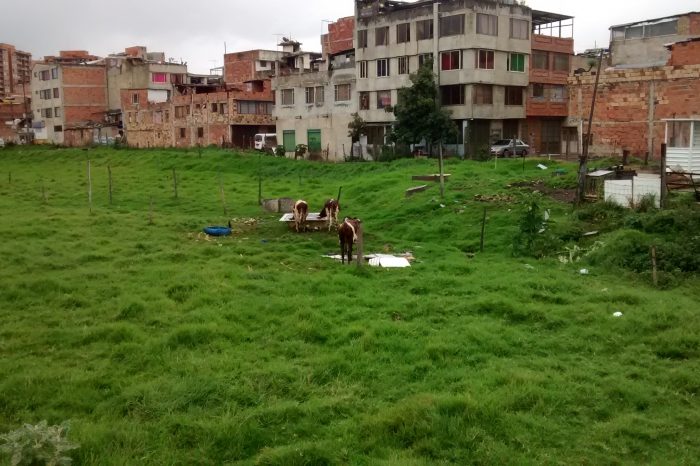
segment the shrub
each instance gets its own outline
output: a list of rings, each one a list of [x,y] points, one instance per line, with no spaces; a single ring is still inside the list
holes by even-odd
[[[30,465],[40,465],[55,466],[70,465],[72,460],[66,453],[79,447],[79,445],[70,443],[67,438],[69,427],[67,422],[54,426],[49,426],[45,420],[36,425],[26,424],[20,428],[0,436],[0,451],[9,456],[11,466]]]
[[[278,145],[275,149],[274,154],[279,157],[284,157],[286,154],[286,150],[284,146],[280,145]]]
[[[524,255],[539,258],[556,253],[561,245],[561,240],[548,229],[548,220],[545,219],[545,215],[540,208],[538,202],[533,200],[528,209],[521,218],[519,224],[520,230],[514,239],[513,244],[513,249],[514,255]]]

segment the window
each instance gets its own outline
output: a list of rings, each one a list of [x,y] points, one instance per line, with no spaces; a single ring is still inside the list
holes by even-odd
[[[53,113],[52,112],[52,108],[44,108],[46,109],[42,109],[42,117],[47,118],[52,118]]]
[[[464,15],[455,15],[449,16],[441,17],[439,23],[440,37],[450,36],[464,34]]]
[[[197,127],[197,137],[199,138],[203,138],[204,136],[204,129],[203,127],[199,127],[198,129]]]
[[[57,125],[55,126],[54,127],[54,132],[62,132],[62,125]]]
[[[416,32],[417,40],[426,40],[433,39],[434,35],[434,24],[432,18],[427,20],[421,20],[416,23]]]
[[[179,131],[179,136],[182,140],[183,139],[186,137],[186,128],[180,128]]]
[[[323,86],[319,86],[315,88],[315,96],[316,104],[323,104],[325,101],[325,89]]]
[[[166,83],[167,81],[167,74],[158,72],[159,73],[152,73],[152,82],[155,83]]]
[[[569,55],[558,53],[554,53],[553,67],[554,71],[560,71],[569,73],[570,69],[569,60]]]
[[[52,68],[51,71],[51,79],[58,79],[58,68]]]
[[[360,61],[359,64],[359,72],[360,78],[368,78],[368,62],[366,61]]]
[[[137,93],[133,93],[132,96],[132,104],[139,104],[139,94]]]
[[[218,103],[211,103],[211,112],[214,113],[218,113]]]
[[[335,102],[343,102],[351,100],[351,84],[340,84],[335,86]]]
[[[54,110],[54,117],[59,118],[61,115],[61,108],[59,107],[55,107]]]
[[[369,110],[370,108],[370,93],[368,92],[360,92],[359,96],[360,100],[360,110]]]
[[[546,52],[533,50],[532,55],[532,65],[533,69],[545,70],[549,70],[549,60],[548,53]]]
[[[473,90],[473,103],[477,105],[493,105],[493,86],[491,85],[479,84],[481,85],[474,85]]]
[[[307,87],[305,90],[305,100],[306,104],[313,104],[315,101],[315,88],[313,87]]]
[[[498,16],[493,15],[478,13],[477,16],[477,33],[480,34],[496,36],[498,35]]]
[[[441,104],[446,106],[451,105],[461,105],[465,104],[465,85],[450,85],[448,86],[441,86],[440,90],[441,96]]]
[[[223,115],[229,114],[228,113],[228,103],[219,103],[219,113]],[[166,111],[166,116],[167,116],[167,112]],[[166,122],[167,120],[167,118],[166,117]]]
[[[441,52],[441,70],[445,71],[452,70],[457,70],[462,68],[461,63],[461,59],[462,53],[459,50],[455,51]]]
[[[269,102],[245,101],[238,101],[237,106],[238,114],[253,114],[268,115],[272,114],[273,104]]]
[[[523,106],[523,92],[521,87],[505,86],[505,105],[516,106]]]
[[[168,123],[170,120],[170,115],[168,110],[166,110],[164,114],[164,118],[166,123]],[[224,105],[226,105],[225,103]]]
[[[668,129],[669,147],[676,148],[690,148],[690,140],[691,126],[692,122],[688,121],[673,121],[669,123]],[[696,131],[698,128],[696,124]]]
[[[180,74],[171,74],[171,83],[174,84],[183,84],[184,82],[184,75]]]
[[[377,61],[377,77],[385,77],[390,76],[390,72],[389,59],[380,59],[378,60]]]
[[[357,47],[360,48],[366,48],[368,45],[368,31],[366,30],[358,30],[357,35]]]
[[[40,72],[40,80],[45,81],[51,79],[51,71],[49,70],[44,70]]]
[[[678,20],[673,20],[660,23],[647,25],[645,27],[644,37],[655,37],[669,35],[673,35],[678,34]]]
[[[552,85],[550,89],[550,100],[557,102],[565,102],[568,98],[568,94],[566,86],[560,85]]]
[[[156,124],[162,124],[163,120],[163,115],[162,111],[157,111],[153,113],[153,123]]]
[[[519,72],[525,72],[525,55],[517,53],[511,53],[508,58],[508,71]]]
[[[294,105],[294,89],[285,89],[281,90],[281,101],[282,105]]]
[[[526,20],[516,19],[510,19],[510,38],[516,39],[529,40],[530,23]]]
[[[50,89],[40,90],[39,93],[40,99],[45,100],[50,100],[52,97],[52,90]]]
[[[176,106],[175,109],[175,118],[185,118],[189,113],[189,106]]]
[[[495,52],[491,50],[478,50],[476,68],[481,69],[487,69],[491,70],[494,69]]]
[[[59,88],[54,88],[53,91],[53,98],[59,98]]]
[[[543,99],[544,97],[544,85],[542,84],[532,84],[532,97],[536,99]]]
[[[375,46],[384,46],[389,45],[389,27],[387,26],[385,27],[375,28]]]
[[[419,67],[423,67],[425,65],[429,63],[432,64],[433,59],[433,55],[434,54],[431,53],[427,54],[423,54],[419,55]]]
[[[409,74],[410,70],[409,69],[409,57],[405,56],[401,57],[398,57],[398,74],[402,75],[403,74]]]
[[[377,109],[384,109],[392,106],[391,97],[391,91],[377,91]]]
[[[397,25],[397,43],[403,43],[410,42],[410,23],[403,23]]]

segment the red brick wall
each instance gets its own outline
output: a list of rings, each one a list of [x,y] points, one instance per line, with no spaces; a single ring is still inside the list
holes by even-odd
[[[329,33],[322,36],[322,46],[324,55],[329,54],[333,54],[344,51],[354,49],[354,33],[355,21],[354,17],[346,17],[338,20],[334,23],[330,23],[328,26]]]
[[[690,35],[700,35],[700,13],[694,13],[689,16],[689,31]]]
[[[224,57],[224,79],[226,83],[233,84],[238,84],[255,78],[255,61],[259,56],[259,51],[249,51],[247,52],[241,52],[226,54]]]
[[[106,72],[104,66],[90,66],[86,65],[80,66],[68,66],[64,65],[62,68],[63,78],[63,85],[78,85],[82,86],[89,85],[104,87],[106,87]]]
[[[672,47],[671,57],[669,61],[669,65],[674,66],[678,66],[700,64],[700,40],[696,41],[676,43]]]
[[[78,105],[93,105],[106,106],[106,89],[103,87],[63,87],[63,102],[65,106]]]
[[[630,150],[634,156],[643,156],[648,150],[649,139],[653,138],[653,149],[652,156],[658,157],[659,145],[664,142],[665,128],[664,119],[691,117],[698,115],[698,97],[700,93],[700,65],[629,70],[614,70],[602,74],[593,122],[593,142],[590,152],[603,155],[620,153],[624,149]],[[570,78],[569,102],[570,106],[570,117],[583,122],[585,128],[589,114],[595,78],[590,74]],[[650,95],[653,86],[655,99],[652,123],[653,131],[649,132],[650,114]]]

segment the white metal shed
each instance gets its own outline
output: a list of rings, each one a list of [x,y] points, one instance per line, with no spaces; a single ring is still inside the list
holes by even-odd
[[[667,167],[675,171],[683,171],[689,173],[700,174],[700,118],[690,118],[688,119],[672,119],[666,120]]]

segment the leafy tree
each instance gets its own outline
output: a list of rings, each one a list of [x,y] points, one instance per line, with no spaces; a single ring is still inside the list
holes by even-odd
[[[413,86],[400,89],[398,93],[398,102],[394,109],[394,113],[396,117],[396,122],[394,126],[393,135],[396,140],[408,144],[417,144],[424,140],[431,146],[435,142],[443,141],[457,137],[458,130],[449,112],[441,108],[439,101],[439,90],[436,83],[431,61],[427,61],[416,73],[409,76]]]
[[[352,113],[353,120],[348,124],[349,133],[348,131],[348,137],[350,137],[352,142],[351,153],[351,157],[354,158],[355,156],[355,143],[360,141],[360,137],[364,133],[366,126],[365,120],[360,117],[359,113]]]

